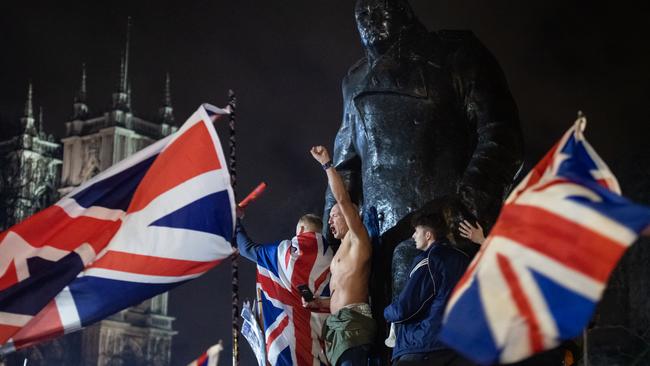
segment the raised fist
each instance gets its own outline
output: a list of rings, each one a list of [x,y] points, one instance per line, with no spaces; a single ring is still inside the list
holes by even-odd
[[[310,151],[315,160],[317,160],[320,164],[324,164],[330,161],[331,159],[328,150],[323,146],[313,146]]]

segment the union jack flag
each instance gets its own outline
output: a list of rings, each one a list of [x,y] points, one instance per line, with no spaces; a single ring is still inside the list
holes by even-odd
[[[320,234],[310,232],[301,234],[291,240],[285,240],[278,243],[263,245],[257,252],[257,285],[261,292],[263,324],[266,340],[266,353],[270,364],[274,366],[318,366],[326,364],[321,339],[321,329],[325,319],[330,314],[313,312],[303,307],[300,293],[296,286],[307,284],[316,297],[329,297],[329,267],[333,255],[332,250],[325,242]]]
[[[509,196],[495,225],[483,246],[456,287],[447,306],[445,321],[440,336],[444,342],[474,361],[484,365],[515,362],[556,346],[563,340],[576,338],[588,323],[603,292],[610,274],[625,251],[650,222],[650,209],[633,203],[622,197],[615,177],[583,136],[586,120],[582,116],[576,123],[547,154]]]
[[[220,142],[210,120],[228,112],[205,104],[198,109],[176,133],[150,146],[101,173],[73,191],[57,203],[0,234],[0,351],[6,353],[82,328],[155,295],[162,293],[183,282],[199,276],[233,253],[230,241],[234,228],[234,202],[230,179]]]
[[[222,341],[220,339],[219,343],[212,346],[197,359],[186,366],[218,366],[220,355],[220,353],[223,349]]]

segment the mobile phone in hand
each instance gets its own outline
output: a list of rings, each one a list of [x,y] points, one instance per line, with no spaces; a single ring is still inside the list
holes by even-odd
[[[303,285],[298,285],[297,288],[299,291],[302,297],[306,302],[310,302],[314,300],[314,296],[307,284],[301,284]]]

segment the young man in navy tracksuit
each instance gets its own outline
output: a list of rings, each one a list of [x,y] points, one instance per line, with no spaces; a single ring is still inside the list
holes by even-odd
[[[384,316],[387,321],[396,324],[396,339],[392,357],[393,365],[403,366],[412,365],[473,365],[437,340],[440,329],[446,304],[454,287],[463,274],[470,261],[469,256],[453,246],[446,239],[448,230],[441,212],[419,212],[412,218],[416,248],[423,252],[415,258],[413,266],[406,284],[399,296],[384,311]]]

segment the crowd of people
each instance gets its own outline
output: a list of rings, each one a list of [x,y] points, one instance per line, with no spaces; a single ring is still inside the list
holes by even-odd
[[[371,358],[378,325],[372,316],[368,289],[371,267],[372,245],[358,208],[351,200],[340,175],[333,166],[328,150],[323,145],[311,148],[311,155],[322,167],[326,173],[329,187],[337,203],[331,210],[328,221],[331,232],[341,243],[332,258],[330,268],[329,297],[302,298],[303,306],[312,311],[325,312],[329,314],[323,321],[320,339],[324,347],[323,351],[329,365],[344,366],[368,365]],[[412,217],[413,237],[416,247],[421,253],[415,258],[407,283],[392,303],[384,309],[384,317],[390,324],[391,333],[385,344],[393,349],[392,365],[469,365],[473,364],[448,348],[436,338],[442,323],[446,303],[453,289],[470,262],[470,256],[457,248],[448,241],[448,227],[442,213],[431,210],[417,213]],[[256,253],[263,247],[250,239],[239,219],[236,233],[237,245],[242,255],[255,263],[258,259]],[[307,213],[298,220],[295,236],[308,232],[320,237],[323,223],[320,217]],[[481,245],[485,239],[481,225],[465,221],[460,224],[459,235]]]

